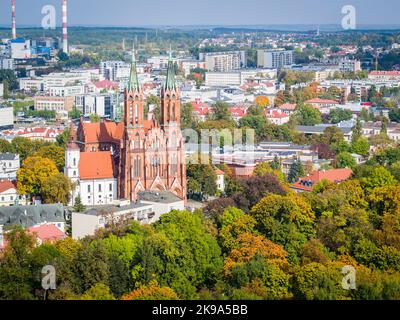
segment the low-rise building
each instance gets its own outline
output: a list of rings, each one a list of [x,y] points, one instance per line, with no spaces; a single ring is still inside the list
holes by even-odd
[[[224,191],[225,193],[225,174],[222,170],[218,169],[216,169],[215,172],[216,176],[216,180],[217,190],[223,193]]]
[[[14,111],[12,107],[10,107],[0,106],[0,130],[11,129],[14,127]]]
[[[18,154],[6,153],[0,153],[0,180],[12,180],[16,179],[17,175],[17,171],[19,170],[20,166],[20,158]]]
[[[81,239],[87,236],[93,236],[97,230],[106,228],[109,225],[129,220],[134,220],[143,223],[149,223],[154,217],[154,209],[151,204],[135,203],[130,203],[127,200],[127,204],[123,202],[119,205],[97,206],[99,207],[90,208],[86,211],[82,213],[72,213],[72,235],[73,239]]]
[[[173,210],[185,210],[185,201],[177,196],[171,192],[167,191],[143,191],[138,194],[139,202],[143,204],[149,204],[153,206],[154,211],[154,215],[151,221],[152,222],[158,221],[162,214],[168,213]]]
[[[0,206],[10,206],[14,205],[18,202],[19,196],[17,190],[16,182],[14,181],[4,180],[0,180]]]
[[[321,181],[326,180],[332,183],[339,183],[348,180],[352,175],[352,170],[348,168],[344,168],[342,169],[334,169],[330,170],[314,171],[310,174],[308,176],[302,177],[296,182],[289,187],[297,192],[311,192],[316,185]]]
[[[34,109],[37,110],[46,110],[59,112],[62,111],[70,111],[73,109],[74,103],[74,97],[70,96],[61,97],[57,96],[38,96],[34,97]]]

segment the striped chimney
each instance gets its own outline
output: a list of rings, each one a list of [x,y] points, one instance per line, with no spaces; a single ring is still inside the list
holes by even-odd
[[[17,38],[16,32],[16,28],[15,11],[15,0],[12,0],[12,38],[15,39]]]
[[[68,40],[67,21],[67,0],[62,0],[62,16],[63,42],[63,51],[66,53],[68,53]]]

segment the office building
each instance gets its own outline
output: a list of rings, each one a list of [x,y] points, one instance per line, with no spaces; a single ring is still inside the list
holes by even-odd
[[[214,72],[227,72],[232,70],[236,70],[241,68],[245,68],[247,66],[246,59],[246,51],[233,51],[231,52],[222,52],[208,53],[204,54],[205,66],[206,70]]]
[[[8,129],[12,129],[14,125],[14,114],[13,109],[12,107],[8,107],[0,106],[0,129],[3,130]]]
[[[46,96],[38,96],[34,97],[34,109],[37,110],[46,110],[59,112],[66,111],[71,111],[73,107],[74,103],[74,97],[68,96],[68,97]]]
[[[339,62],[339,71],[342,72],[356,72],[361,71],[361,63],[359,60],[355,60],[343,59]]]
[[[261,49],[263,50],[258,50],[257,55],[257,61],[258,67],[265,68],[279,69],[289,67],[294,64],[294,54],[292,50],[278,49]]]

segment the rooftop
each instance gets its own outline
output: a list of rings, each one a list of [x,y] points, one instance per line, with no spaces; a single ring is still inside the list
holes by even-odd
[[[141,201],[155,202],[162,203],[173,203],[178,202],[183,200],[171,192],[167,191],[143,191],[138,194],[140,202]]]

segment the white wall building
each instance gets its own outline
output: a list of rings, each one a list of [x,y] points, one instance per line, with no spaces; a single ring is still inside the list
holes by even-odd
[[[87,206],[102,205],[112,204],[117,198],[117,180],[114,176],[112,158],[110,151],[106,151],[93,153],[89,152],[81,152],[78,146],[74,143],[70,143],[65,153],[65,173],[73,182],[77,184],[75,191],[72,195],[71,204],[75,202],[76,197],[79,195],[83,204]]]
[[[12,107],[6,107],[0,106],[0,129],[6,129],[13,128],[14,122],[14,112]]]
[[[114,96],[111,94],[87,94],[85,95],[79,95],[75,97],[75,105],[77,109],[82,111],[86,117],[92,114],[96,114],[102,117],[112,117],[114,113]]]
[[[18,38],[16,39],[10,40],[9,44],[10,46],[10,51],[12,60],[13,59],[27,59],[31,58],[31,55],[30,40],[26,40],[22,38]]]
[[[8,58],[0,58],[0,70],[13,70],[14,68],[14,59]]]
[[[18,154],[6,153],[0,153],[0,180],[12,180],[16,179],[17,175],[17,171],[19,170],[20,166],[20,158]]]
[[[292,50],[278,49],[263,49],[257,51],[257,63],[258,67],[267,68],[278,69],[292,66],[294,63],[294,54]]]
[[[205,67],[207,71],[220,72],[227,72],[232,70],[236,70],[241,68],[245,68],[247,66],[246,55],[246,51],[233,51],[231,52],[220,52],[208,53],[204,54]]]

